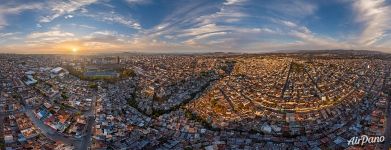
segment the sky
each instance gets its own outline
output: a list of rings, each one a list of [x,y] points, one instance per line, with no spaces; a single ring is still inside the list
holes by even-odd
[[[312,50],[335,49],[375,50],[391,53],[391,0],[250,0],[1,0],[0,9],[0,53],[36,53],[55,54],[78,53],[83,54],[121,52],[134,52],[175,53],[204,52],[264,52],[286,50]]]

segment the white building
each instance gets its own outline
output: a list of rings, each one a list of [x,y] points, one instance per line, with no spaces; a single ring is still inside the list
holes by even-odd
[[[52,68],[51,73],[56,74],[58,74],[64,69],[60,67],[57,67],[53,69]]]

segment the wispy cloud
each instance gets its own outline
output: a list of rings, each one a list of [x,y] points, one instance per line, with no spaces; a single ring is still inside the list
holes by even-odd
[[[185,0],[156,2],[152,0],[44,0],[40,3],[22,3],[21,1],[9,2],[0,5],[0,48],[6,47],[10,49],[23,49],[29,46],[34,50],[43,49],[60,49],[66,52],[70,45],[77,45],[93,51],[117,50],[175,51],[182,52],[182,50],[197,51],[207,50],[224,51],[261,51],[283,49],[330,49],[335,48],[358,49],[377,49],[386,50],[391,44],[391,6],[387,0],[333,0],[325,2],[307,0],[281,1],[233,0],[222,0],[218,1],[204,0],[189,1]],[[350,19],[343,21],[353,27],[345,34],[344,27],[332,27],[324,29],[328,22],[336,22],[336,26],[342,22],[329,13],[329,6],[340,5],[340,11],[346,13]],[[25,11],[32,11],[32,16],[28,19],[21,18],[9,19],[14,15],[20,14]],[[157,3],[165,6],[159,11],[154,10]],[[16,24],[11,28],[1,28],[14,23]],[[25,28],[30,24],[34,26],[30,29]],[[11,40],[16,37],[24,40]],[[12,34],[17,31],[23,34]],[[15,41],[21,42],[15,45]]]
[[[21,33],[17,32],[14,32],[12,33],[0,33],[0,39],[11,37],[17,35]]]
[[[71,25],[78,28],[88,29],[92,30],[97,29],[96,27],[88,25],[82,24],[78,24],[72,23]]]
[[[364,29],[361,34],[361,35],[358,40],[358,43],[361,44],[368,46],[374,44],[383,37],[386,31],[391,29],[391,6],[390,6],[386,4],[386,0],[357,0],[356,2],[355,0],[353,6],[357,13],[356,21],[364,24]]]
[[[109,13],[111,14],[106,14],[102,15],[102,18],[100,18],[104,21],[108,21],[117,23],[127,26],[131,28],[137,29],[141,29],[141,25],[135,20],[130,17],[125,18],[124,16],[119,15],[115,13]]]
[[[50,1],[48,4],[48,6],[51,12],[49,13],[51,14],[41,17],[40,22],[50,22],[55,19],[66,14],[68,14],[74,12],[74,11],[83,9],[83,7],[97,2],[99,0],[75,0],[61,1],[58,0],[54,1]]]
[[[153,2],[150,0],[125,0],[128,4],[133,5],[134,5],[149,4]]]
[[[232,5],[239,4],[246,1],[247,0],[227,0],[222,4],[227,5]]]
[[[248,15],[240,10],[241,4],[245,3],[245,0],[231,0],[221,3],[217,3],[205,5],[203,2],[194,2],[186,5],[174,12],[160,24],[154,28],[144,33],[150,37],[152,36],[163,37],[167,37],[172,40],[172,39],[176,39],[177,42],[181,43],[194,45],[195,44],[205,44],[204,39],[215,37],[226,38],[225,36],[235,35],[240,32],[251,31],[256,31],[251,28],[240,27],[236,26],[230,26],[227,24],[231,23],[238,22],[242,19],[248,17]],[[226,23],[227,25],[221,25],[219,24]]]
[[[30,38],[35,38],[50,37],[67,37],[74,36],[74,34],[72,33],[64,32],[56,30],[55,31],[41,32],[37,32],[33,33],[28,36]]]
[[[7,25],[8,25],[7,21],[5,17],[8,15],[13,15],[21,13],[22,11],[38,9],[41,9],[43,5],[40,3],[31,3],[33,4],[29,4],[15,5],[11,5],[3,4],[5,5],[0,5],[0,29]]]
[[[31,45],[36,45],[51,44],[56,45],[54,44],[60,43],[64,41],[68,41],[73,39],[75,36],[73,33],[60,31],[61,30],[50,30],[52,31],[40,32],[34,32],[26,36],[25,41],[27,43]]]
[[[132,18],[132,16],[124,16],[117,13],[113,11],[109,11],[111,12],[107,12],[101,13],[103,12],[96,13],[92,13],[82,14],[82,16],[84,16],[92,18],[96,20],[101,21],[106,23],[110,23],[119,24],[123,25],[127,27],[139,30],[143,28],[142,27],[138,21]]]
[[[277,1],[270,1],[263,3],[256,3],[256,4],[259,8],[263,10],[267,10],[272,16],[277,16],[283,18],[304,18],[313,15],[318,9],[318,7],[314,1],[296,0],[292,1],[283,1],[285,2]]]

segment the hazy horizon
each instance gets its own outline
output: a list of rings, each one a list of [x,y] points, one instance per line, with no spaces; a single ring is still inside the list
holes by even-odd
[[[215,52],[258,53],[289,50],[323,50],[334,49],[357,50],[371,50],[391,53],[391,2],[386,0],[332,0],[327,2],[318,0],[282,1],[228,0],[201,0],[197,1],[183,0],[174,1],[152,0],[41,0],[38,1],[7,0],[0,5],[0,53],[33,54],[93,54],[126,52],[147,53],[204,53]]]

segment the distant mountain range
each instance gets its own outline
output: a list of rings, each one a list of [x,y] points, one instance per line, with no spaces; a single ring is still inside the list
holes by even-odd
[[[363,50],[350,50],[337,49],[333,50],[281,50],[270,52],[251,53],[235,52],[220,52],[200,53],[153,53],[133,52],[114,53],[108,54],[101,54],[104,55],[160,55],[164,54],[165,55],[230,55],[251,54],[317,54],[317,55],[321,54],[340,55],[346,54],[355,55],[390,55],[390,53],[380,52],[381,51]]]
[[[277,51],[274,53],[298,53],[315,54],[348,54],[365,55],[371,55],[376,54],[374,55],[381,54],[389,54],[391,53],[379,52],[381,51],[365,50],[348,50],[340,49],[336,49],[334,50],[291,50]]]

